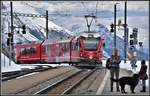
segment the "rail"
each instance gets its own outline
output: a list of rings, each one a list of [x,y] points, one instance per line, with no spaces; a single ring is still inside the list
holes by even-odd
[[[53,83],[53,84],[48,86],[43,89],[42,89],[37,92],[33,94],[35,95],[40,94],[44,94],[45,93],[49,90],[53,88],[53,87],[58,85],[66,80],[67,80],[80,73],[84,71],[82,70],[79,71],[66,78],[62,79],[57,82]]]
[[[37,69],[38,68],[34,69],[31,69],[22,71],[18,71],[10,72],[2,73],[2,81],[5,81],[13,79],[21,76],[35,72],[40,72],[45,71],[49,69],[52,69],[50,68],[41,68]]]
[[[72,89],[78,86],[81,82],[87,78],[98,69],[94,69],[94,70],[87,74],[78,81],[73,85],[64,91],[61,95],[68,94],[72,91]]]
[[[71,87],[70,85],[68,86],[66,87],[68,88],[64,88],[65,90],[59,94],[68,94],[72,89],[78,85],[84,80],[88,77],[94,72],[98,69],[95,69],[87,72],[83,69],[84,70],[81,70],[76,73],[75,73],[68,77],[60,80],[57,82],[55,82],[55,83],[44,88],[35,93],[34,94],[34,95],[41,94],[45,94],[52,91],[51,90],[53,91],[54,88],[54,90],[60,87],[59,85],[64,84],[62,83],[66,82],[70,80],[71,81],[71,79],[75,78],[74,77],[78,78],[78,75],[80,79],[76,81],[74,82],[76,83],[72,82],[70,83],[73,83]],[[85,72],[86,72],[85,74],[84,72]]]

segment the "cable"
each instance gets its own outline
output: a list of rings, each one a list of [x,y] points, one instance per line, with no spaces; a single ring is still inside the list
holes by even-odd
[[[98,2],[97,0],[95,11],[95,17],[97,14],[97,10],[98,6]]]
[[[84,2],[81,2],[81,3],[88,13],[90,13],[88,8],[86,8],[86,5],[85,7]]]
[[[95,23],[97,23],[97,12],[98,4],[98,0],[96,4],[95,15]]]

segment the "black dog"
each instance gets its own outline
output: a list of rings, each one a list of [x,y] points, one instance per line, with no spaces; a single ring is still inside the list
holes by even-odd
[[[139,79],[139,74],[135,74],[131,77],[122,77],[119,79],[118,80],[111,78],[112,81],[119,82],[119,84],[121,87],[121,92],[124,93],[128,93],[126,92],[125,91],[125,87],[126,83],[128,85],[130,85],[130,89],[132,93],[135,93],[134,90],[138,83]]]

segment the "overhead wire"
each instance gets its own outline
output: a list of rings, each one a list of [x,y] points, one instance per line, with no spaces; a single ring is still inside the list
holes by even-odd
[[[86,7],[84,3],[84,2],[81,1],[81,3],[86,10],[88,14],[89,13],[90,13],[89,9],[87,8]]]
[[[95,23],[97,23],[97,14],[98,4],[99,2],[97,0],[95,11]]]
[[[98,4],[99,2],[97,0],[94,10],[90,12],[88,8],[85,6],[84,2],[81,1],[81,3],[89,15],[94,16],[94,19],[93,17],[90,23],[91,26],[93,19],[95,20],[95,23],[97,23],[97,16]],[[92,13],[91,14],[91,12],[92,12]],[[87,22],[88,22],[88,21],[87,20]]]

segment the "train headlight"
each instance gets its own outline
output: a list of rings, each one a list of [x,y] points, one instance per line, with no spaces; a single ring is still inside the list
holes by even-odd
[[[93,59],[93,56],[89,56],[89,59]]]

